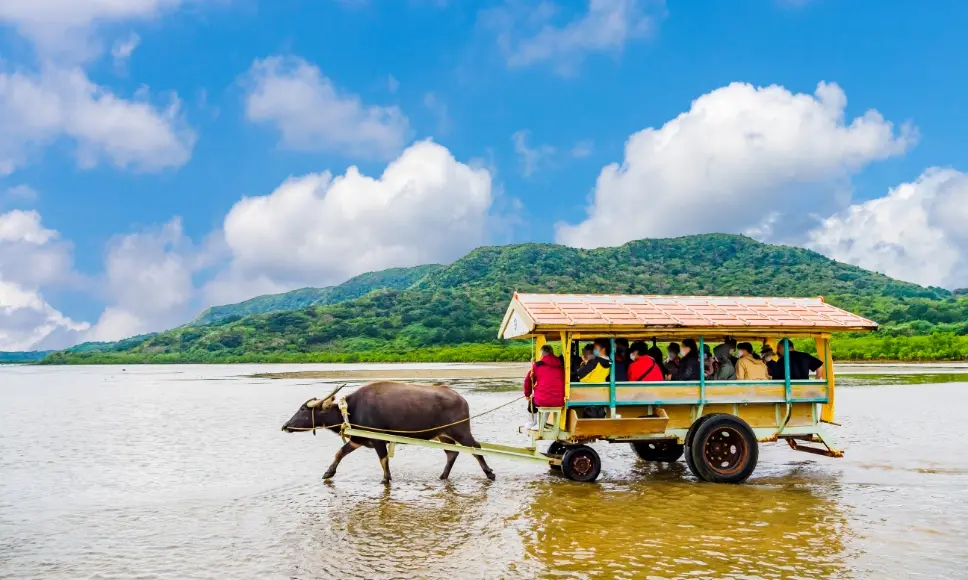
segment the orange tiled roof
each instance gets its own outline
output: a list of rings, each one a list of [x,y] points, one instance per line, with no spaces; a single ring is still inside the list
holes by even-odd
[[[525,323],[529,331],[539,326],[575,326],[696,327],[722,327],[728,329],[740,329],[746,327],[784,327],[801,329],[846,330],[873,330],[878,327],[876,323],[825,303],[822,298],[667,296],[629,295],[590,295],[516,294],[511,309],[518,303],[531,320]],[[510,309],[504,325],[508,324],[511,314]]]

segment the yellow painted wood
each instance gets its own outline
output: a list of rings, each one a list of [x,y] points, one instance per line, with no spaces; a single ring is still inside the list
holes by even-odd
[[[534,351],[532,354],[533,360],[537,360],[540,359],[540,349],[545,345],[547,341],[545,335],[539,335],[535,337],[534,347]]]
[[[616,398],[617,402],[625,404],[640,402],[647,404],[654,402],[665,404],[692,404],[699,399],[700,386],[671,386],[669,382],[651,383],[645,382],[638,386],[618,386]],[[705,397],[708,403],[717,403],[730,404],[734,403],[773,402],[784,400],[785,388],[783,383],[766,383],[743,385],[726,385],[720,386],[711,381],[706,383]],[[608,400],[609,390],[607,386],[572,388],[569,398],[570,402],[601,403],[605,404]],[[791,395],[796,399],[822,399],[826,394],[826,385],[818,383],[811,385],[792,385]]]
[[[827,381],[827,403],[823,404],[821,408],[821,421],[832,423],[835,421],[835,375],[832,356],[830,353],[830,339],[828,337],[823,339],[825,352],[827,356],[823,359],[825,369],[828,365],[830,367],[825,372],[825,377]]]
[[[571,338],[565,331],[561,331],[559,336],[562,346],[562,350],[564,370],[564,398],[566,402],[569,400],[570,392],[571,346]],[[567,417],[563,412],[560,421],[560,428],[566,431]]]
[[[572,438],[605,437],[625,437],[638,435],[664,433],[669,422],[668,417],[615,418],[593,419],[578,418],[576,413],[572,410],[569,414],[569,433]]]

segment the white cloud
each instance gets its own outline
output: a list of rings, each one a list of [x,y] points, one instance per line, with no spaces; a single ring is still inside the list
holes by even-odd
[[[593,53],[619,54],[630,41],[647,36],[655,28],[657,15],[646,10],[646,4],[662,4],[640,0],[589,0],[587,11],[566,23],[554,24],[559,6],[547,1],[536,4],[510,1],[503,7],[486,12],[483,17],[486,24],[498,30],[498,42],[504,53],[509,67],[518,68],[544,62],[552,63],[559,74],[570,75],[587,55]]]
[[[112,47],[111,54],[116,68],[123,68],[137,47],[140,43],[140,36],[134,32],[125,38],[117,40]]]
[[[93,29],[100,25],[129,20],[154,18],[164,11],[176,8],[182,4],[184,0],[0,0],[0,23],[6,23],[15,27],[19,33],[30,40],[42,55],[62,60],[79,61],[89,59],[101,50],[92,36]],[[187,0],[193,2],[202,0]]]
[[[254,63],[247,76],[248,91],[245,102],[246,115],[250,121],[274,126],[281,134],[281,144],[290,149],[310,151],[320,150],[365,157],[390,158],[401,150],[410,133],[409,122],[398,107],[365,105],[359,96],[342,92],[315,66],[298,57],[270,57]]]
[[[396,93],[399,87],[399,81],[392,75],[388,75],[387,82],[387,86],[388,90],[391,94]]]
[[[59,240],[58,232],[44,227],[37,211],[14,210],[0,215],[0,350],[19,350],[63,347],[71,344],[87,326],[69,319],[45,302],[40,293],[40,286],[67,282],[73,277],[72,270],[71,245]]]
[[[354,166],[337,178],[326,172],[289,179],[267,196],[244,198],[230,210],[224,221],[224,236],[232,257],[231,267],[209,291],[223,298],[222,291],[241,281],[270,290],[340,282],[356,274],[387,268],[453,260],[484,241],[492,200],[491,173],[456,161],[447,149],[430,141],[416,142],[388,165],[380,178],[366,177]]]
[[[890,190],[886,196],[853,205],[826,219],[821,226],[810,233],[808,246],[835,259],[880,272],[892,277],[925,285],[933,285],[951,288],[968,287],[968,174],[950,169],[933,168],[926,171],[914,182],[902,184]]]
[[[183,232],[180,220],[176,218],[160,228],[116,237],[109,245],[105,261],[105,284],[110,304],[84,339],[94,341],[110,341],[168,328],[184,322],[190,317],[195,293],[193,274],[199,268],[195,249]]]
[[[7,281],[0,274],[0,351],[16,351],[58,349],[75,344],[80,334],[88,328],[87,324],[74,322],[46,303],[38,292],[15,283]]]
[[[782,237],[793,240],[849,200],[849,177],[870,162],[903,153],[915,140],[914,131],[906,126],[896,135],[893,125],[873,110],[847,123],[844,116],[847,95],[835,84],[819,83],[814,95],[794,94],[780,86],[757,88],[748,84],[734,83],[697,98],[689,110],[657,129],[650,127],[630,136],[626,144],[624,162],[605,166],[598,177],[586,220],[576,225],[558,224],[556,236],[560,243],[582,247],[616,246],[633,239],[715,232],[744,232],[764,227],[770,218],[782,224]],[[631,207],[644,209],[632,217],[627,212]]]
[[[75,143],[78,162],[81,166],[90,167],[104,160],[117,167],[143,171],[154,171],[182,165],[189,159],[196,135],[181,118],[177,96],[162,110],[143,99],[126,100],[91,82],[82,70],[49,68],[37,75],[0,72],[0,124],[4,129],[0,134],[0,175],[9,174],[25,162],[33,150],[65,136]]]
[[[42,227],[40,215],[35,211],[13,210],[0,215],[0,275],[8,281],[35,288],[45,285],[70,281],[72,274],[72,246],[68,243],[60,241],[58,232]]]
[[[532,148],[527,143],[527,139],[530,134],[530,131],[517,131],[512,136],[515,151],[518,156],[522,174],[525,177],[529,177],[549,163],[556,152],[555,148],[549,145],[541,145]]]

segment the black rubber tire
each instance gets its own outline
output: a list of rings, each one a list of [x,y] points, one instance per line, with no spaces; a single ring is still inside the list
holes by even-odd
[[[592,482],[596,480],[600,473],[601,469],[601,462],[600,458],[595,450],[585,445],[576,445],[568,448],[565,452],[562,459],[562,472],[569,479],[580,482]]]
[[[558,441],[553,441],[545,454],[551,456],[555,456],[562,455],[567,450],[567,446],[562,443]],[[548,464],[551,470],[558,471],[562,471],[561,465]]]
[[[694,474],[702,480],[715,483],[741,483],[749,478],[755,469],[758,458],[758,443],[752,430],[746,422],[737,416],[726,414],[716,414],[701,423],[695,431],[689,447]]]
[[[630,445],[638,458],[644,461],[663,462],[675,462],[683,455],[684,449],[684,445],[679,443],[674,439],[660,439],[658,440],[653,440],[631,441]]]
[[[686,435],[684,449],[685,460],[689,469],[696,477],[702,479],[699,475],[695,464],[692,459],[692,455],[690,450],[695,433],[699,426],[714,415],[705,415],[698,418],[690,427]]]

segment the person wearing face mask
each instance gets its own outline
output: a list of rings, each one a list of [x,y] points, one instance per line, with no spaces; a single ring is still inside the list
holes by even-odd
[[[673,380],[678,381],[698,381],[700,378],[700,373],[703,372],[702,367],[700,363],[698,347],[694,339],[689,338],[683,340],[680,348],[681,358]]]
[[[763,361],[756,358],[753,349],[752,344],[748,342],[744,342],[737,345],[737,351],[739,355],[736,367],[736,378],[739,380],[769,380],[770,377],[767,365]]]
[[[589,359],[585,360],[572,376],[573,381],[592,383],[600,383],[609,382],[611,362],[608,357],[609,346],[607,341],[596,340],[593,346],[592,355]]]
[[[649,350],[645,342],[637,341],[631,344],[629,351],[631,362],[628,371],[628,380],[634,382],[646,382],[663,381],[664,370],[661,363],[648,354]],[[659,357],[661,360],[661,351],[659,351]]]

